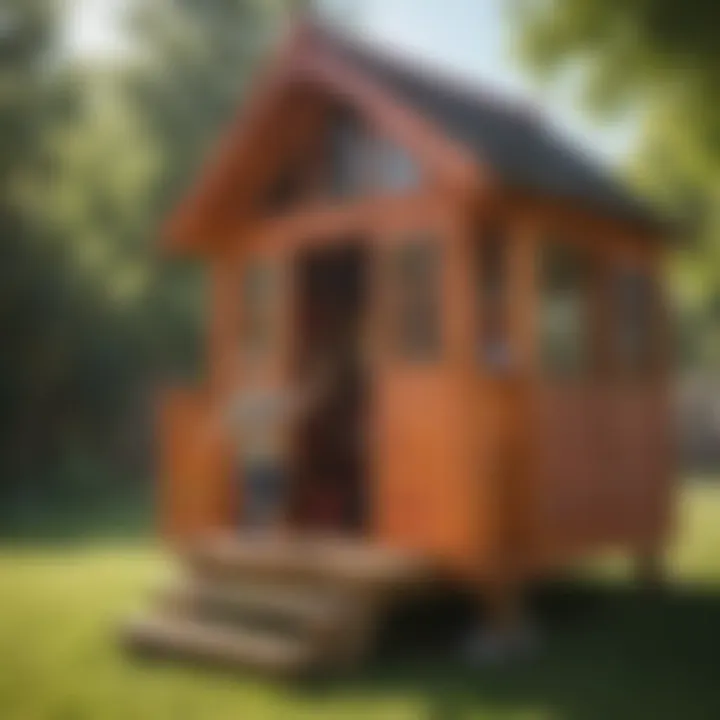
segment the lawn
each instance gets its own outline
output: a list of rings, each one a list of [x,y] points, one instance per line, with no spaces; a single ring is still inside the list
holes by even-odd
[[[427,719],[504,718],[575,720],[687,720],[720,718],[720,485],[707,482],[690,484],[683,497],[680,536],[671,558],[672,585],[663,596],[645,597],[636,593],[622,568],[602,566],[591,582],[557,598],[544,615],[545,644],[537,658],[514,667],[472,671],[447,657],[417,656],[411,659],[377,662],[360,676],[321,685],[293,686],[187,668],[138,663],[123,655],[115,641],[118,620],[140,604],[165,567],[157,553],[141,543],[31,544],[9,543],[0,547],[0,720],[193,720],[265,720],[289,718]]]

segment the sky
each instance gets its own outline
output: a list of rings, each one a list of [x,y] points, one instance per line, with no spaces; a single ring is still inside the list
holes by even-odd
[[[543,88],[520,66],[513,48],[512,20],[504,12],[508,5],[507,0],[316,0],[322,9],[352,18],[363,34],[404,54],[431,62],[440,69],[528,103],[587,151],[611,163],[621,163],[632,149],[636,127],[628,120],[602,125],[592,122],[579,109],[579,103],[558,89]],[[74,9],[68,29],[70,47],[79,54],[89,56],[110,56],[122,53],[124,48],[116,17],[127,0],[73,0]]]
[[[66,0],[69,8],[69,17],[67,25],[67,38],[71,49],[79,55],[93,57],[100,56],[104,57],[119,54],[124,51],[124,46],[118,26],[117,18],[124,4],[124,0]]]

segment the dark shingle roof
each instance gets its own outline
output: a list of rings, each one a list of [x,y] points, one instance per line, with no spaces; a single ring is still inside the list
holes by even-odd
[[[395,96],[443,129],[448,136],[465,146],[477,157],[488,164],[508,185],[557,197],[572,199],[615,216],[655,227],[660,225],[659,218],[615,178],[584,153],[566,142],[534,113],[516,104],[509,103],[492,96],[464,88],[435,74],[416,69],[378,49],[336,34],[325,33],[325,38],[337,53],[391,92]]]

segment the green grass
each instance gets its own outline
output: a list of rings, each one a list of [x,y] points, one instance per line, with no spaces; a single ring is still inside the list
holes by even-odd
[[[147,600],[147,591],[167,569],[161,557],[142,543],[48,545],[8,543],[0,547],[0,720],[194,720],[260,720],[280,718],[394,719],[535,718],[566,720],[687,720],[720,718],[720,486],[708,483],[690,485],[682,501],[682,534],[671,559],[672,585],[663,596],[649,597],[636,594],[626,574],[614,566],[609,574],[604,567],[593,582],[556,599],[545,615],[545,646],[534,660],[506,669],[470,670],[446,656],[383,660],[358,676],[314,686],[290,686],[209,671],[135,662],[123,654],[115,641],[119,620]]]

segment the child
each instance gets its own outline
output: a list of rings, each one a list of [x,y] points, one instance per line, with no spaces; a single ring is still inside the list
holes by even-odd
[[[251,529],[264,530],[277,526],[283,519],[288,491],[287,469],[288,439],[290,425],[313,408],[322,394],[322,383],[318,382],[301,391],[285,390],[259,382],[252,382],[237,393],[229,409],[229,421],[238,435],[240,452],[239,465],[243,490],[244,524]]]

